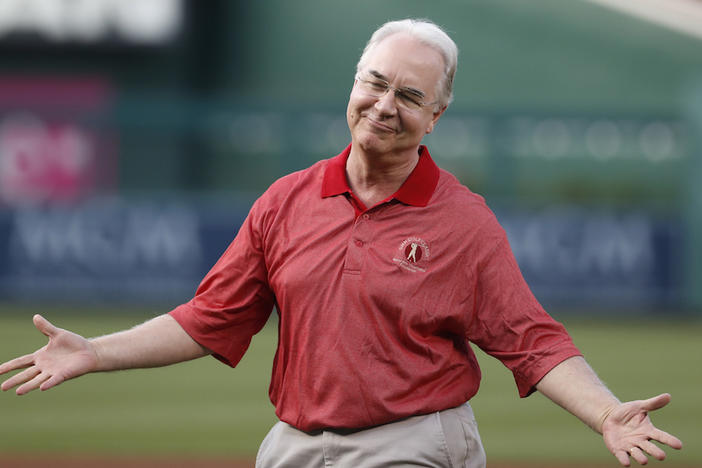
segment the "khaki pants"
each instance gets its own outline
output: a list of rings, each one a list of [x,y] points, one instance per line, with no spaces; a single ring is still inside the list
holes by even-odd
[[[344,430],[328,430],[309,433],[298,430],[283,422],[278,422],[271,430],[262,443],[257,457],[256,468],[324,468],[329,467],[350,468],[414,467],[459,468],[484,468],[486,464],[485,455],[470,404],[466,403],[458,407],[431,414],[412,417],[400,421],[358,431]]]

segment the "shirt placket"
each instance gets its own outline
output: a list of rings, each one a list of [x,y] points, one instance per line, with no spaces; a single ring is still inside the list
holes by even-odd
[[[357,217],[354,223],[352,231],[348,241],[344,269],[344,274],[360,274],[372,237],[372,216],[368,213],[363,213]]]

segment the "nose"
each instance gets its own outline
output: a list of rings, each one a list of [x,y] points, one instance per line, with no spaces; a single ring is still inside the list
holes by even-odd
[[[376,109],[381,112],[385,114],[391,114],[397,112],[396,104],[396,100],[395,91],[389,88],[383,95],[377,98],[375,105]]]

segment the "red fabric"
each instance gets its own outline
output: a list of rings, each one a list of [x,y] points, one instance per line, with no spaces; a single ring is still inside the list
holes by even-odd
[[[506,235],[481,197],[472,193],[447,172],[438,169],[424,147],[416,169],[392,199],[362,212],[349,192],[344,169],[350,146],[341,155],[280,179],[255,203],[236,238],[200,285],[194,299],[170,312],[192,337],[234,367],[246,351],[252,335],[264,325],[275,303],[280,316],[279,339],[269,393],[279,419],[305,431],[323,428],[360,428],[457,406],[477,393],[481,375],[470,341],[502,361],[513,372],[520,395],[527,396],[542,377],[565,358],[580,354],[563,327],[547,315],[526,286],[507,242]]]

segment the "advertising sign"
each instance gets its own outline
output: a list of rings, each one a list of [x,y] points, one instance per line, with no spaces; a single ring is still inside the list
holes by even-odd
[[[532,210],[498,212],[498,217],[507,231],[511,246],[525,278],[538,298],[544,303],[575,307],[600,306],[655,307],[679,305],[683,291],[682,270],[683,261],[682,222],[677,218],[669,216],[662,217],[640,210],[619,211],[564,205]]]
[[[229,200],[225,208],[217,208],[217,203],[208,203],[200,206],[184,199],[154,200],[128,200],[112,197],[92,199],[79,204],[67,206],[24,207],[0,213],[0,298],[10,300],[136,303],[185,300],[192,295],[201,278],[214,263],[234,237],[246,214],[246,208],[238,209],[236,201]]]
[[[235,236],[248,211],[248,205],[233,196],[205,202],[179,197],[160,201],[111,198],[94,199],[74,206],[28,207],[0,213],[0,300],[104,301],[137,303],[166,301],[171,303],[188,300],[201,280]],[[674,306],[680,302],[680,223],[673,219],[660,219],[647,212],[613,212],[569,206],[539,210],[498,212],[498,218],[506,229],[514,252],[525,277],[538,299],[548,307],[561,306],[568,308],[606,307],[649,307]],[[418,245],[417,258],[428,253]],[[403,249],[411,254],[409,242]]]
[[[110,109],[110,86],[100,79],[65,78],[0,77],[0,206],[17,206],[29,204],[75,202],[98,191],[105,191],[114,185],[116,177],[116,132],[103,122]]]

